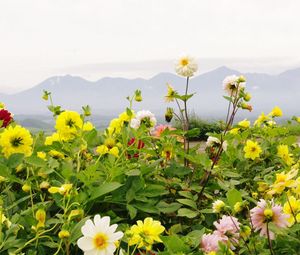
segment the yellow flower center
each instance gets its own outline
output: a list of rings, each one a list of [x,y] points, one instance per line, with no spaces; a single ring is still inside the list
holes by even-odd
[[[96,234],[93,241],[94,241],[94,245],[96,248],[96,249],[100,250],[106,248],[108,244],[108,241],[107,243],[108,238],[105,234],[101,233],[97,233],[99,234]]]
[[[187,58],[183,58],[182,60],[181,58],[181,65],[183,66],[187,66],[189,64],[189,60]]]
[[[273,212],[271,209],[265,209],[264,212],[264,216],[269,220],[271,220],[273,216],[274,213]]]
[[[256,152],[257,148],[255,147],[251,147],[251,152]]]

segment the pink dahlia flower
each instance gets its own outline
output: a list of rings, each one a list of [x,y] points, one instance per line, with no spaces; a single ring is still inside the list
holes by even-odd
[[[211,234],[204,234],[202,237],[201,244],[200,246],[203,252],[207,253],[210,252],[214,252],[218,251],[219,247],[219,242],[227,243],[226,242],[227,240],[222,236],[220,232],[216,231],[215,231]]]
[[[282,208],[280,205],[275,204],[273,200],[268,204],[264,199],[260,199],[260,201],[258,202],[256,207],[250,210],[250,215],[254,230],[257,231],[261,230],[260,231],[260,236],[267,236],[267,223],[268,221],[273,223],[274,224],[279,228],[286,228],[288,225],[288,221],[289,215],[283,213]],[[275,238],[275,234],[271,231],[269,231],[270,240]]]
[[[219,233],[222,235],[224,240],[229,240],[233,243],[231,244],[236,244],[238,243],[240,227],[240,224],[237,218],[230,216],[228,216],[224,215],[218,222],[214,222],[214,225]],[[232,249],[235,249],[233,248],[235,247],[231,246]]]
[[[163,132],[167,129],[171,131],[172,130],[177,130],[169,125],[165,125],[161,124],[156,126],[154,131],[152,132],[153,136],[160,137]]]

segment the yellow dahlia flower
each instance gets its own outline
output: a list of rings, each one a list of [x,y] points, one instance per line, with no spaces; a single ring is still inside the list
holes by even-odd
[[[274,117],[281,117],[283,114],[281,109],[277,106],[275,106],[270,113],[271,116]]]
[[[143,222],[139,220],[136,225],[133,225],[127,232],[127,234],[129,238],[129,243],[127,243],[131,246],[134,245],[138,245],[138,249],[139,248],[145,247],[147,250],[151,250],[152,246],[155,242],[162,242],[160,238],[160,234],[164,232],[165,228],[162,226],[160,222],[152,219],[153,218],[148,217]]]
[[[72,139],[73,139],[77,132],[77,130],[83,128],[83,122],[78,112],[72,111],[65,111],[60,114],[57,118],[55,127],[59,134],[62,140],[66,141]]]
[[[14,127],[10,126],[3,131],[0,135],[0,143],[2,151],[2,152],[7,159],[10,155],[17,153],[21,153],[25,155],[26,156],[30,156],[32,153],[32,148],[33,140],[31,135],[29,131],[21,126],[18,125]]]
[[[257,144],[259,143],[249,140],[248,139],[244,148],[245,156],[245,158],[249,158],[253,160],[259,157],[262,151],[261,147]]]
[[[293,156],[292,158],[293,155],[289,153],[289,149],[287,145],[280,145],[278,146],[277,147],[277,154],[286,164],[290,166],[291,165],[294,163]]]

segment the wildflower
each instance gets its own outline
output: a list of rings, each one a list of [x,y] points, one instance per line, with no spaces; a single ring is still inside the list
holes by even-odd
[[[168,131],[177,130],[169,125],[161,125],[163,124],[156,126],[154,132],[153,130],[152,135],[156,137],[160,137],[165,130],[170,130]]]
[[[32,148],[33,140],[29,131],[26,129],[18,125],[14,127],[10,126],[3,131],[0,135],[0,142],[4,156],[7,158],[11,155],[17,153],[21,153],[25,155],[26,156],[30,156],[32,153]]]
[[[134,118],[135,115],[133,111],[132,110],[128,110],[124,112],[119,115],[119,121],[121,121],[123,123],[129,123],[132,118]]]
[[[165,100],[166,102],[170,102],[174,101],[175,97],[177,94],[177,93],[171,85],[167,83],[167,88],[168,86],[167,91],[167,96],[165,96]]]
[[[259,157],[262,151],[261,147],[257,144],[259,143],[249,140],[248,139],[244,148],[245,156],[245,158],[249,158],[253,160],[258,157]]]
[[[234,135],[238,134],[238,133],[240,129],[241,128],[234,128],[230,130],[229,133]]]
[[[47,153],[41,151],[37,152],[37,157],[38,157],[44,160],[46,159],[46,154]]]
[[[127,142],[128,147],[133,148],[135,147],[139,150],[143,148],[144,148],[145,144],[142,140],[138,140],[137,144],[136,141],[136,139],[135,138],[131,138],[128,143]],[[132,159],[132,155],[134,158],[138,158],[139,157],[139,153],[137,152],[138,153],[134,153],[133,156],[131,152],[131,155],[129,152],[127,156],[129,160],[131,157]]]
[[[82,128],[83,126],[83,122],[79,114],[79,113],[72,111],[65,111],[60,114],[57,118],[55,127],[59,134],[62,140],[66,141],[72,139],[73,139],[77,132],[77,130]]]
[[[213,203],[212,208],[214,213],[221,213],[225,208],[225,203],[221,200],[217,200]]]
[[[109,150],[107,146],[105,145],[101,145],[96,148],[96,152],[100,155],[106,155],[104,154],[108,153]]]
[[[221,142],[218,138],[210,136],[209,136],[206,142],[206,146],[209,147],[213,147],[217,145],[217,146],[221,144]],[[227,141],[223,141],[222,147],[225,152],[227,149],[228,144]]]
[[[210,254],[214,254],[211,252],[217,252],[219,249],[219,245],[220,241],[222,243],[226,242],[218,231],[214,231],[214,233],[212,234],[204,234],[202,237],[201,243],[200,246],[203,252]]]
[[[270,113],[271,116],[274,117],[281,117],[283,114],[281,109],[277,106],[275,106]]]
[[[52,145],[54,141],[55,142],[59,142],[60,141],[60,137],[58,133],[54,132],[56,133],[54,133],[50,136],[47,136],[45,140],[45,145]]]
[[[188,56],[184,56],[180,58],[176,61],[176,63],[175,70],[178,75],[185,77],[192,77],[197,70],[198,68],[198,66],[195,60],[192,58]]]
[[[296,120],[299,124],[300,122],[300,117],[296,117]]]
[[[58,233],[58,237],[61,239],[64,239],[70,237],[70,232],[66,230],[62,230]]]
[[[38,222],[36,228],[37,229],[41,228],[45,226],[46,217],[46,213],[44,209],[38,209],[36,212],[35,217]]]
[[[111,135],[115,133],[117,134],[120,133],[123,126],[123,121],[121,119],[115,118],[116,119],[112,119],[110,123],[108,128],[107,129],[108,134]]]
[[[88,121],[89,122],[85,122],[82,129],[84,131],[90,131],[94,129],[95,128],[93,124],[92,123]]]
[[[165,228],[162,226],[160,222],[152,219],[153,218],[148,217],[143,222],[139,220],[138,222],[137,220],[137,225],[133,225],[127,232],[127,233],[129,237],[129,243],[127,243],[131,246],[134,245],[138,245],[138,248],[146,247],[146,250],[151,250],[152,245],[156,242],[162,242],[160,238],[160,234],[164,232]]]
[[[270,191],[267,193],[271,195],[277,194],[281,194],[285,189],[286,188],[291,188],[297,186],[297,182],[294,180],[293,179],[298,173],[298,169],[296,168],[291,169],[286,175],[285,172],[277,173],[275,182],[270,186]]]
[[[56,159],[61,159],[65,158],[65,155],[62,153],[56,150],[50,150],[49,153],[50,156]]]
[[[119,151],[118,147],[115,146],[109,150],[108,153],[114,156],[114,157],[118,157],[119,155]]]
[[[144,110],[137,112],[137,113],[135,118],[131,120],[130,126],[135,129],[137,129],[142,125],[146,127],[147,128],[153,128],[156,124],[156,119],[153,113],[152,113],[149,111]]]
[[[260,126],[260,125],[265,123],[270,120],[268,116],[264,114],[264,112],[261,113],[261,114],[254,123],[255,126]]]
[[[166,160],[170,160],[173,156],[174,152],[173,154],[173,146],[171,145],[167,145],[165,146],[164,147],[162,153],[161,152],[162,157],[166,159]]]
[[[250,216],[252,221],[253,227],[255,231],[259,231],[260,229],[260,236],[267,236],[267,224],[271,222],[279,228],[284,228],[288,226],[288,224],[287,220],[289,217],[288,215],[282,212],[282,208],[281,206],[276,204],[272,201],[268,203],[263,199],[259,199],[261,200],[258,202],[256,207],[250,210]],[[272,231],[269,231],[269,233],[270,239],[274,239],[275,235]]]
[[[0,107],[0,128],[4,127],[5,128],[12,122],[13,118],[11,113],[5,109],[1,109]]]
[[[69,193],[72,188],[73,185],[71,184],[64,184],[60,187],[53,186],[48,189],[49,193],[53,194],[58,193],[65,196],[66,195]]]
[[[288,200],[284,205],[283,208],[283,212],[288,215],[289,215],[289,218],[287,220],[289,224],[289,226],[292,226],[295,222],[296,220],[296,223],[300,222],[300,202],[299,198],[298,201],[294,196],[290,196],[289,195]]]
[[[250,127],[250,121],[249,121],[246,119],[243,120],[238,123],[239,128],[240,127],[246,129]]]
[[[245,79],[240,80],[240,77],[239,77],[235,75],[230,75],[232,76],[227,76],[223,81],[223,88],[227,93],[229,96],[233,96],[237,95],[240,90],[240,89],[245,87],[245,83],[243,80]]]
[[[280,145],[278,146],[277,147],[277,154],[287,165],[291,166],[294,162],[292,155],[292,154],[289,153],[289,149],[287,145]]]
[[[81,229],[83,237],[79,238],[77,242],[78,247],[83,251],[85,255],[94,254],[113,255],[116,249],[116,245],[115,243],[123,237],[123,233],[121,231],[115,232],[118,226],[114,224],[110,226],[110,217],[106,216],[101,218],[100,215],[95,215],[94,220],[87,220],[84,225]]]
[[[107,137],[104,142],[104,145],[109,149],[113,148],[116,144],[116,143],[115,139],[111,137]]]

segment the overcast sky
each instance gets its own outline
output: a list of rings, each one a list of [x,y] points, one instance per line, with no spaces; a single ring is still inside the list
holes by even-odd
[[[96,80],[104,76],[148,77],[159,72],[172,71],[174,60],[184,52],[197,58],[201,73],[219,66],[224,65],[244,71],[257,71],[273,73],[300,66],[300,0],[294,0],[0,0],[0,92],[10,93],[34,86],[50,76],[69,74],[82,76],[90,80]]]

